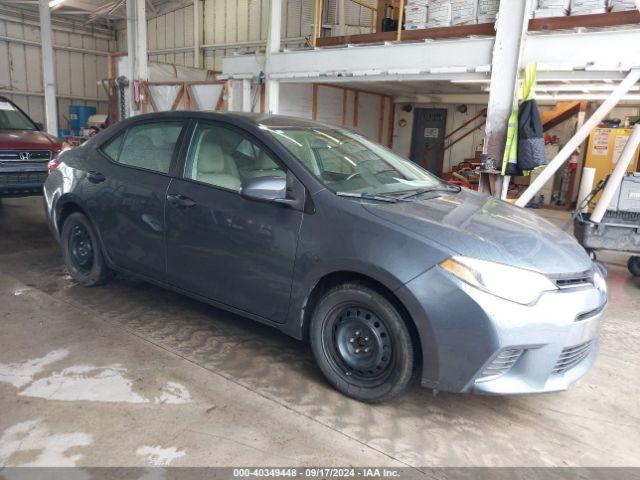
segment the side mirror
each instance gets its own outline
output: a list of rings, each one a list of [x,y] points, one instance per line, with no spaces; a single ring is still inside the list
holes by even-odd
[[[38,131],[42,131],[44,130],[44,126],[43,123],[39,122],[34,122],[35,126]]]
[[[240,193],[242,197],[250,200],[272,202],[286,205],[294,207],[299,204],[299,200],[293,199],[287,197],[287,178],[276,176],[266,176],[249,179],[243,182]]]

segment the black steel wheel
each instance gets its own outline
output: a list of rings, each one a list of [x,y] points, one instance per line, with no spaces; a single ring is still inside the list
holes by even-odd
[[[91,224],[85,215],[79,212],[74,212],[66,218],[62,227],[61,240],[64,260],[70,275],[77,282],[85,286],[94,286],[103,284],[111,278],[112,272],[108,267],[100,250],[97,236]]]
[[[69,237],[70,260],[75,268],[81,272],[86,273],[90,272],[94,262],[94,249],[91,237],[86,227],[82,224],[76,222],[71,229]]]
[[[345,394],[358,400],[372,403],[386,401],[402,393],[410,383],[414,362],[414,350],[411,337],[401,315],[388,299],[376,291],[362,284],[343,284],[330,290],[318,301],[312,316],[310,334],[311,345],[317,362],[326,377],[334,387]]]
[[[628,263],[628,269],[631,274],[637,277],[640,277],[640,256],[633,256],[629,258]]]
[[[325,330],[324,344],[327,350],[331,352],[337,365],[351,377],[364,383],[377,381],[388,374],[392,365],[393,348],[389,331],[384,322],[377,314],[360,305],[351,305],[338,308],[333,311],[329,320],[333,328]]]

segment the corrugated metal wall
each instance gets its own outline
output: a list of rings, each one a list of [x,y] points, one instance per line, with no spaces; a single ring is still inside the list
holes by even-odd
[[[253,51],[267,38],[269,0],[204,0],[202,4],[203,26],[202,44],[206,46],[203,66],[208,69],[221,70],[222,57],[237,52]],[[147,23],[148,48],[150,52],[149,59],[153,61],[193,66],[193,52],[182,47],[193,47],[193,6],[191,5],[152,18]],[[283,0],[282,23],[284,45],[291,46],[303,45],[303,37],[311,36],[314,0]],[[368,26],[370,17],[369,10],[346,0],[346,24]],[[325,22],[334,23],[337,0],[326,1]],[[126,29],[120,29],[117,33],[119,51],[126,51]],[[376,0],[365,0],[373,5]],[[161,50],[177,50],[170,52]]]
[[[53,27],[54,55],[58,101],[59,128],[67,128],[66,117],[70,103],[95,106],[100,113],[107,113],[106,92],[96,83],[107,76],[107,52],[116,50],[115,35],[107,30],[96,27],[92,30],[82,28],[77,24],[55,22]],[[15,10],[2,8],[0,12],[0,94],[11,99],[30,115],[34,121],[44,122],[44,107],[40,31],[37,20],[25,17]]]

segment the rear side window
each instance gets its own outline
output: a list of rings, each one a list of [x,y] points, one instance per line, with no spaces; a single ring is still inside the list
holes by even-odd
[[[108,143],[101,147],[102,151],[114,161],[117,161],[120,148],[124,136],[122,133],[113,138]]]
[[[172,156],[179,136],[183,126],[183,122],[159,122],[133,126],[127,131],[117,162],[121,164],[145,169],[167,174],[170,168]],[[106,150],[107,155],[111,156]]]

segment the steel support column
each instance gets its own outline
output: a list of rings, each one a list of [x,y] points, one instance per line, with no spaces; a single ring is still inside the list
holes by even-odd
[[[141,81],[146,81],[148,77],[147,52],[146,17],[146,9],[145,0],[126,0],[127,27],[127,42],[129,73],[129,89],[132,95],[134,91],[134,82]],[[140,110],[135,107],[133,100],[130,103],[130,115],[134,115]]]
[[[242,79],[242,112],[252,112],[252,101],[251,80],[249,79]]]
[[[201,50],[202,36],[202,15],[201,0],[193,0],[193,21],[194,19],[193,28],[193,42],[194,64],[194,68],[201,68],[202,64],[201,58],[202,54]]]
[[[531,0],[512,0],[500,2],[498,18],[496,24],[496,36],[493,50],[491,80],[485,135],[484,152],[488,157],[495,160],[496,165],[500,165],[503,158],[507,133],[509,117],[514,107],[514,101],[518,84],[518,77],[531,8]],[[506,194],[506,189],[503,185],[499,194]],[[506,184],[509,178],[504,178]]]
[[[270,0],[269,32],[267,42],[267,49],[265,57],[266,92],[267,108],[267,112],[271,114],[277,114],[279,105],[279,91],[280,81],[270,78],[270,64],[271,54],[280,52],[281,42],[281,28],[282,0]]]
[[[53,57],[53,47],[51,18],[48,0],[39,0],[40,25],[43,78],[43,86],[45,105],[46,131],[54,136],[58,136],[58,120],[57,113],[56,92],[55,73]]]

